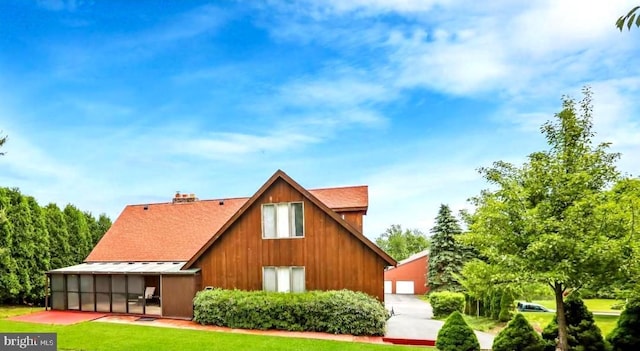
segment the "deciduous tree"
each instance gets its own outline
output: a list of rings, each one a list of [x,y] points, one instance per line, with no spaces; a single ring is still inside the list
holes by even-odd
[[[542,126],[541,130],[547,141],[550,149],[529,155],[527,162],[520,167],[501,161],[495,162],[493,166],[479,170],[485,179],[494,186],[494,190],[486,190],[472,200],[476,207],[465,241],[475,246],[487,260],[494,273],[488,284],[503,284],[546,283],[552,290],[555,296],[559,336],[558,348],[563,351],[569,350],[563,298],[566,291],[597,279],[608,279],[614,269],[622,264],[621,246],[618,236],[599,230],[604,219],[596,214],[596,210],[605,200],[604,192],[619,176],[615,166],[618,154],[608,152],[609,144],[592,145],[592,93],[585,87],[583,99],[579,102],[567,97],[563,98],[562,110]]]
[[[375,240],[376,244],[396,260],[399,261],[404,259],[414,254],[429,248],[430,243],[426,236],[420,231],[416,229],[409,229],[403,230],[400,225],[394,224],[389,228]]]

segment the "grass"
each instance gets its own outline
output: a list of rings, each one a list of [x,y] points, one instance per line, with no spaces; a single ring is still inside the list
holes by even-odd
[[[484,332],[492,332],[493,329],[499,328],[501,329],[506,323],[499,322],[495,320],[485,317],[476,317],[465,315],[464,314],[464,318],[467,323],[472,329]]]
[[[32,313],[42,311],[45,309],[42,307],[16,306],[0,306],[0,319],[8,318],[9,317]]]
[[[536,330],[541,331],[547,326],[552,319],[556,313],[527,312],[521,313],[526,317],[529,322]],[[617,319],[620,317],[613,315],[594,315],[594,320],[596,324],[601,330],[603,336],[607,336],[616,325]]]
[[[129,325],[95,322],[85,322],[72,325],[54,325],[17,322],[0,319],[0,331],[7,332],[57,332],[58,350],[108,351],[143,350],[166,351],[181,350],[187,351],[196,350],[254,350],[313,351],[317,350],[328,351],[363,351],[367,350],[378,351],[404,351],[435,350],[435,348],[401,346],[295,338],[253,335],[171,328],[147,326]],[[0,306],[0,316],[16,315],[20,314],[18,308]],[[31,312],[27,309],[22,309],[23,314]]]
[[[620,312],[620,310],[616,310],[610,309],[612,305],[620,303],[624,303],[624,300],[606,299],[583,299],[584,303],[591,312]],[[532,302],[540,304],[548,308],[555,310],[556,309],[555,300],[539,300]]]

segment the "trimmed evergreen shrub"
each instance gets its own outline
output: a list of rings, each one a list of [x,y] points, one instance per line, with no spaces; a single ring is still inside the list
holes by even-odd
[[[633,351],[640,350],[640,298],[635,297],[629,300],[624,311],[621,314],[616,326],[608,336],[607,339],[611,344],[614,351]]]
[[[384,335],[386,321],[389,317],[387,310],[379,301],[363,293],[345,290],[335,291],[313,291],[302,293],[286,293],[214,289],[199,292],[194,299],[194,321],[202,324],[247,329],[275,329],[293,331],[314,331],[338,334],[365,335]]]
[[[542,351],[544,347],[542,339],[529,323],[523,315],[518,313],[510,323],[498,334],[494,340],[492,348],[493,351]]]
[[[512,319],[514,299],[512,295],[509,291],[503,291],[500,302],[500,310],[498,318],[500,322],[506,322]]]
[[[564,306],[568,332],[568,343],[571,350],[588,351],[607,351],[607,345],[603,338],[600,330],[594,322],[593,315],[586,307],[581,299],[575,293],[570,295],[564,302]],[[542,337],[545,341],[545,351],[549,350],[554,351],[556,346],[556,340],[558,336],[557,313],[556,316],[543,331]]]
[[[462,314],[458,311],[454,311],[447,319],[437,335],[436,346],[438,350],[445,351],[480,351],[480,346],[478,340],[474,332],[467,324],[464,320]]]
[[[449,315],[455,311],[463,312],[465,303],[465,298],[464,294],[456,292],[442,291],[444,292],[434,292],[429,295],[429,301],[432,307],[434,316],[436,318],[441,318]]]

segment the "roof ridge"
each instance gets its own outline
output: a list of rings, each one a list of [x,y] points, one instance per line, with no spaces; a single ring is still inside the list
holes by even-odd
[[[353,188],[364,187],[368,187],[368,185],[353,185],[349,186],[343,186],[329,187],[319,188],[307,189],[307,191],[326,190],[340,189]]]

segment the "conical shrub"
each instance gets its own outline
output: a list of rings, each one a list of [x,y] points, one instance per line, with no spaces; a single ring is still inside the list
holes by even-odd
[[[443,351],[480,351],[480,346],[478,340],[474,332],[464,320],[460,312],[456,311],[449,316],[440,330],[437,337],[436,344],[437,349]]]
[[[616,326],[608,336],[607,340],[611,343],[613,351],[633,351],[640,350],[640,298],[636,297],[627,302],[625,309],[622,312]]]
[[[606,351],[607,349],[605,341],[598,326],[595,324],[592,313],[588,311],[582,300],[575,294],[571,294],[564,302],[565,315],[567,323],[568,343],[571,350],[590,351]],[[545,351],[555,350],[556,342],[558,336],[557,313],[556,316],[547,327],[543,330],[542,337],[545,341]]]
[[[542,351],[544,347],[541,337],[537,334],[533,328],[522,314],[517,314],[509,324],[498,334],[494,340],[492,348],[493,351]]]

